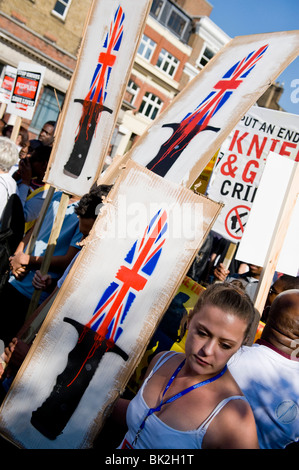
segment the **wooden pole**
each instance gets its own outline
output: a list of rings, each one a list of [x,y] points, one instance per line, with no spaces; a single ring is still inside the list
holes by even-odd
[[[222,264],[223,264],[225,269],[228,270],[229,267],[235,253],[237,246],[237,244],[232,242],[231,242],[228,248],[224,259]],[[213,283],[222,283],[222,281],[218,280],[217,280]]]
[[[49,239],[47,248],[44,257],[40,270],[43,275],[47,274],[51,263],[52,258],[60,232],[64,219],[66,210],[69,203],[70,195],[63,193],[60,202],[58,210],[53,226]],[[26,321],[30,318],[32,314],[38,305],[41,293],[41,289],[35,289],[29,306],[25,320]]]
[[[4,114],[5,114],[6,106],[7,106],[6,103],[2,102],[0,106],[0,119],[3,118]]]
[[[18,135],[19,135],[19,131],[21,126],[22,118],[20,116],[16,116],[16,120],[14,125],[10,139],[15,143],[16,143]]]
[[[36,221],[29,241],[26,247],[25,253],[27,254],[31,254],[33,250],[41,227],[46,213],[53,196],[55,189],[52,185],[50,187],[47,194],[42,206],[41,211]]]
[[[299,164],[294,162],[294,167],[290,179],[288,187],[281,208],[267,253],[260,278],[258,288],[254,300],[255,307],[259,312],[261,316],[276,268],[282,246],[288,229],[293,211],[294,210],[299,192]]]

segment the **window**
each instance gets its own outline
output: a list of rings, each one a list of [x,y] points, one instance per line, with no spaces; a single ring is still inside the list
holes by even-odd
[[[42,128],[45,122],[52,120],[56,122],[59,114],[59,109],[53,88],[48,87],[44,87],[44,89],[35,111],[30,126],[30,131],[38,133]],[[61,108],[64,99],[64,95],[58,91],[56,91],[57,97]]]
[[[159,57],[157,61],[156,66],[161,69],[170,76],[173,77],[177,69],[179,62],[179,60],[175,58],[172,54],[168,53],[165,49],[162,49],[160,53]]]
[[[203,51],[201,56],[199,60],[199,67],[202,68],[204,67],[215,54],[210,48],[206,46]]]
[[[131,104],[134,102],[139,90],[139,88],[136,84],[132,79],[130,79],[127,86],[124,98],[124,100]]]
[[[150,12],[151,14],[157,18],[159,17],[163,4],[163,0],[153,0],[152,6]]]
[[[52,12],[54,15],[60,17],[61,19],[65,19],[68,10],[72,0],[57,0],[53,9]]]
[[[151,58],[155,48],[156,44],[155,42],[145,35],[143,34],[138,50],[138,54],[144,58],[149,61]]]
[[[149,118],[149,119],[154,120],[162,107],[163,103],[158,97],[149,92],[146,92],[143,98],[141,105],[139,109],[139,113]]]
[[[183,33],[187,22],[178,12],[174,11],[173,10],[169,18],[167,25],[170,29],[176,33],[177,35],[182,36]]]

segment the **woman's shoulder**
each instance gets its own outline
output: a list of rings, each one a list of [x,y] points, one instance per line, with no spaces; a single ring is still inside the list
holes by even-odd
[[[182,361],[183,354],[175,352],[176,351],[162,351],[158,353],[157,353],[151,361],[149,365],[146,373],[145,378],[146,379],[152,371],[155,371],[159,369],[166,362],[173,357],[180,357]]]
[[[243,395],[233,395],[224,400],[224,405],[220,411],[210,424],[206,437],[206,445],[213,448],[238,449],[246,449],[258,448],[258,441],[254,416],[251,408],[248,402]]]

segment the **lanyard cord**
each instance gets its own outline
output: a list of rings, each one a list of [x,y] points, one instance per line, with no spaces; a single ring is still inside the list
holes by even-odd
[[[206,380],[193,385],[183,390],[172,397],[163,402],[164,396],[174,380],[177,375],[182,368],[185,362],[185,358],[177,368],[173,374],[170,378],[164,390],[160,404],[155,408],[150,408],[147,413],[140,426],[133,441],[132,445],[135,445],[139,436],[145,425],[145,423],[148,417],[155,412],[160,411],[163,405],[170,403],[183,396],[195,389],[212,382],[216,380],[222,376],[225,372],[227,370],[227,366],[224,367],[221,372],[217,374],[217,375]]]

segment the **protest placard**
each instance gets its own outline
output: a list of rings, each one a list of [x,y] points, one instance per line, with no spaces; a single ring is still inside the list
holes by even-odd
[[[45,71],[45,67],[38,64],[33,63],[19,62],[10,100],[7,106],[7,113],[15,115],[21,118],[25,118],[31,121],[37,102],[37,101],[41,88]]]
[[[2,82],[0,88],[0,102],[8,104],[10,101],[14,83],[17,71],[17,69],[13,67],[7,65],[4,69],[3,77]]]
[[[203,69],[176,97],[172,102],[148,128],[128,153],[109,166],[98,182],[112,183],[122,165],[129,158],[146,167],[168,180],[190,187],[219,149],[225,139],[248,110],[267,89],[271,83],[298,54],[299,46],[299,31],[285,32],[240,36],[233,39],[214,56]]]
[[[269,152],[273,152],[293,160],[299,161],[299,135],[298,116],[280,111],[254,106],[246,113],[221,146],[207,192],[209,198],[224,203],[224,207],[215,223],[213,229],[222,236],[236,243],[241,240],[245,228],[261,177],[263,173]],[[277,191],[281,189],[278,184]]]
[[[20,447],[29,448],[82,448],[89,447],[101,427],[110,406],[122,391],[138,363],[157,324],[176,291],[190,263],[218,214],[221,206],[192,191],[165,180],[130,161],[110,193],[84,246],[59,292],[2,406],[0,413],[0,433]]]
[[[65,100],[64,106],[58,122],[54,145],[45,178],[48,183],[68,193],[81,196],[88,191],[101,172],[107,154],[119,111],[126,88],[136,52],[149,10],[151,0],[97,0],[92,3],[83,36],[78,61]]]

